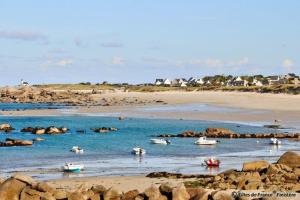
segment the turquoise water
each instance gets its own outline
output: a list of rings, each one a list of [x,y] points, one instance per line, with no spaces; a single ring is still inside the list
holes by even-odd
[[[0,133],[0,140],[3,141],[8,137],[12,138],[29,139],[40,137],[45,138],[45,141],[35,143],[32,147],[0,147],[0,173],[7,175],[16,171],[24,171],[40,179],[59,178],[65,175],[59,168],[66,162],[83,163],[87,170],[73,176],[116,175],[129,175],[144,174],[155,171],[164,171],[186,173],[216,173],[231,168],[241,168],[243,162],[252,160],[263,159],[274,161],[286,150],[300,150],[299,143],[294,141],[282,140],[283,144],[280,148],[270,147],[268,139],[261,139],[258,143],[256,139],[219,139],[221,142],[214,146],[200,146],[194,145],[195,138],[171,138],[172,144],[166,146],[150,144],[149,140],[155,135],[166,133],[177,134],[187,130],[202,131],[209,127],[222,127],[230,129],[239,133],[253,133],[272,132],[273,130],[261,127],[230,123],[213,122],[207,121],[155,119],[130,118],[120,121],[115,117],[85,116],[70,116],[32,117],[20,117],[0,116],[0,123],[10,123],[16,130],[8,134]],[[29,126],[42,126],[46,127],[51,125],[68,127],[70,131],[63,135],[57,135],[53,136],[47,135],[38,136],[30,133],[21,133],[19,129]],[[218,157],[221,161],[221,167],[218,169],[211,170],[201,166],[204,159],[211,156]],[[102,126],[111,127],[117,127],[119,131],[104,134],[94,133],[89,129]],[[135,156],[130,154],[131,149],[137,145],[142,146],[148,152],[145,156],[141,157]],[[84,154],[77,155],[69,151],[73,146],[81,146],[84,150]],[[85,134],[77,133],[78,129],[87,131]]]
[[[42,103],[23,103],[0,103],[0,110],[4,111],[19,110],[37,109],[58,109],[67,108],[67,106],[62,104],[58,104]]]

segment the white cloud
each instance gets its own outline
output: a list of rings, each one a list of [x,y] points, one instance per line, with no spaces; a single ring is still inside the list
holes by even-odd
[[[69,59],[63,59],[59,60],[56,64],[59,66],[67,66],[73,64],[73,60]]]
[[[290,59],[286,58],[288,59],[285,59],[282,63],[283,68],[289,71],[291,71],[294,65],[294,62]]]
[[[114,65],[121,65],[125,63],[125,60],[123,58],[118,56],[114,56],[112,59],[111,63]]]
[[[37,32],[23,31],[8,31],[0,30],[0,38],[7,39],[11,39],[27,41],[45,40],[46,38],[46,36],[42,34]]]

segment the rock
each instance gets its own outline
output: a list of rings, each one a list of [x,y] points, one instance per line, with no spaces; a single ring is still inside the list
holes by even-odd
[[[69,194],[68,195],[68,200],[86,200],[80,192],[74,192]]]
[[[10,124],[6,123],[4,124],[0,124],[0,132],[3,131],[8,132],[14,130],[15,130]]]
[[[292,172],[292,169],[289,167],[285,165],[281,164],[271,164],[268,168],[266,173],[267,175],[276,174],[283,174],[288,172]]]
[[[53,194],[55,193],[55,189],[50,186],[46,183],[45,182],[41,182],[37,184],[37,190],[41,192],[50,192],[48,193]]]
[[[31,127],[24,127],[26,128],[22,128],[21,131],[22,132],[33,132],[35,128]]]
[[[235,132],[233,132],[230,130],[223,128],[207,128],[205,132],[205,135],[208,137],[223,137],[227,138],[225,137],[231,138],[234,133]]]
[[[212,194],[212,199],[215,200],[234,200],[234,199],[231,194],[231,193],[224,191],[217,191],[216,193]]]
[[[190,197],[190,199],[195,200],[193,199],[197,200],[195,199],[201,199],[207,191],[205,189],[201,188],[187,188],[186,190],[188,193]]]
[[[31,133],[35,134],[40,135],[42,134],[45,134],[46,129],[42,128],[40,129],[33,129],[35,130]]]
[[[41,193],[30,188],[31,187],[26,187],[26,189],[25,187],[21,193],[20,198],[20,200],[40,200],[41,196]]]
[[[289,151],[285,153],[281,156],[277,162],[279,164],[283,164],[288,166],[292,168],[300,168],[300,155],[298,153],[290,151]]]
[[[101,200],[100,195],[99,194],[95,194],[89,199],[92,200]]]
[[[148,199],[149,200],[167,200],[167,197],[162,195],[161,194],[159,190],[156,186],[152,185],[152,186],[146,189],[144,193],[145,193],[145,194]]]
[[[65,191],[61,190],[56,190],[53,195],[57,200],[63,200],[67,199],[67,193]]]
[[[112,131],[117,131],[118,129],[114,127],[102,127],[98,128],[92,128],[91,130],[95,131],[93,132],[106,133]]]
[[[9,178],[11,179],[7,179],[4,183],[1,184],[0,189],[0,194],[1,200],[19,200],[19,198],[20,194],[25,187],[26,187],[26,183],[23,182],[13,178]]]
[[[139,191],[137,190],[132,190],[130,191],[129,191],[123,194],[122,199],[123,200],[133,200],[139,195]]]
[[[260,171],[264,169],[268,168],[269,164],[267,161],[262,160],[260,161],[256,161],[243,163],[243,167],[242,171],[246,172],[253,171]]]
[[[172,191],[172,199],[175,200],[188,200],[190,197],[189,193],[187,192],[185,187],[184,184],[180,184],[179,186],[175,187]]]
[[[166,196],[168,199],[172,199],[172,191],[175,186],[170,183],[164,183],[159,186],[159,190],[161,194]]]
[[[0,142],[0,147],[18,146],[31,146],[33,143],[33,141],[29,140],[23,140],[17,139],[7,138],[5,142]]]
[[[11,177],[13,178],[23,182],[31,186],[35,186],[37,183],[38,182],[31,177],[25,174],[21,173],[16,173]]]
[[[93,195],[94,197],[94,192],[90,189],[86,191],[81,192],[83,193],[82,194],[85,199],[90,199]],[[100,197],[99,193],[98,196]]]
[[[104,193],[104,191],[105,193],[107,189],[103,186],[101,185],[96,185],[98,186],[94,186],[90,189],[96,194],[98,194],[103,195]]]
[[[51,126],[47,128],[46,127],[45,134],[59,134],[64,133],[63,130],[53,126]]]
[[[120,200],[120,196],[118,191],[116,189],[112,188],[111,188],[107,190],[103,195],[104,200]]]

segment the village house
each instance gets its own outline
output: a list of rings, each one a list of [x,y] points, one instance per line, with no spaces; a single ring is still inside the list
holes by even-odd
[[[165,79],[163,82],[163,85],[166,86],[171,86],[171,81],[169,79]]]
[[[239,75],[238,77],[236,77],[232,79],[227,81],[227,86],[231,87],[232,86],[242,86],[247,87],[249,86],[249,82],[247,80],[243,80]]]
[[[155,84],[157,86],[159,86],[163,84],[164,82],[164,80],[162,79],[156,79]]]
[[[268,76],[267,79],[269,83],[269,85],[270,85],[286,84],[287,83],[287,79],[281,77],[276,75],[277,76]]]

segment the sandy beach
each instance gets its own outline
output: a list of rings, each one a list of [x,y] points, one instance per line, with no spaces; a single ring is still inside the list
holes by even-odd
[[[67,178],[47,181],[48,184],[57,189],[74,190],[78,189],[80,187],[86,188],[90,188],[96,185],[102,185],[107,188],[113,187],[119,191],[124,192],[136,189],[140,191],[143,191],[148,188],[152,185],[158,186],[164,183],[169,183],[173,185],[177,185],[186,181],[193,181],[196,179],[189,179],[155,178],[150,178],[143,176],[116,176],[102,177],[101,176],[97,177],[73,178]]]

